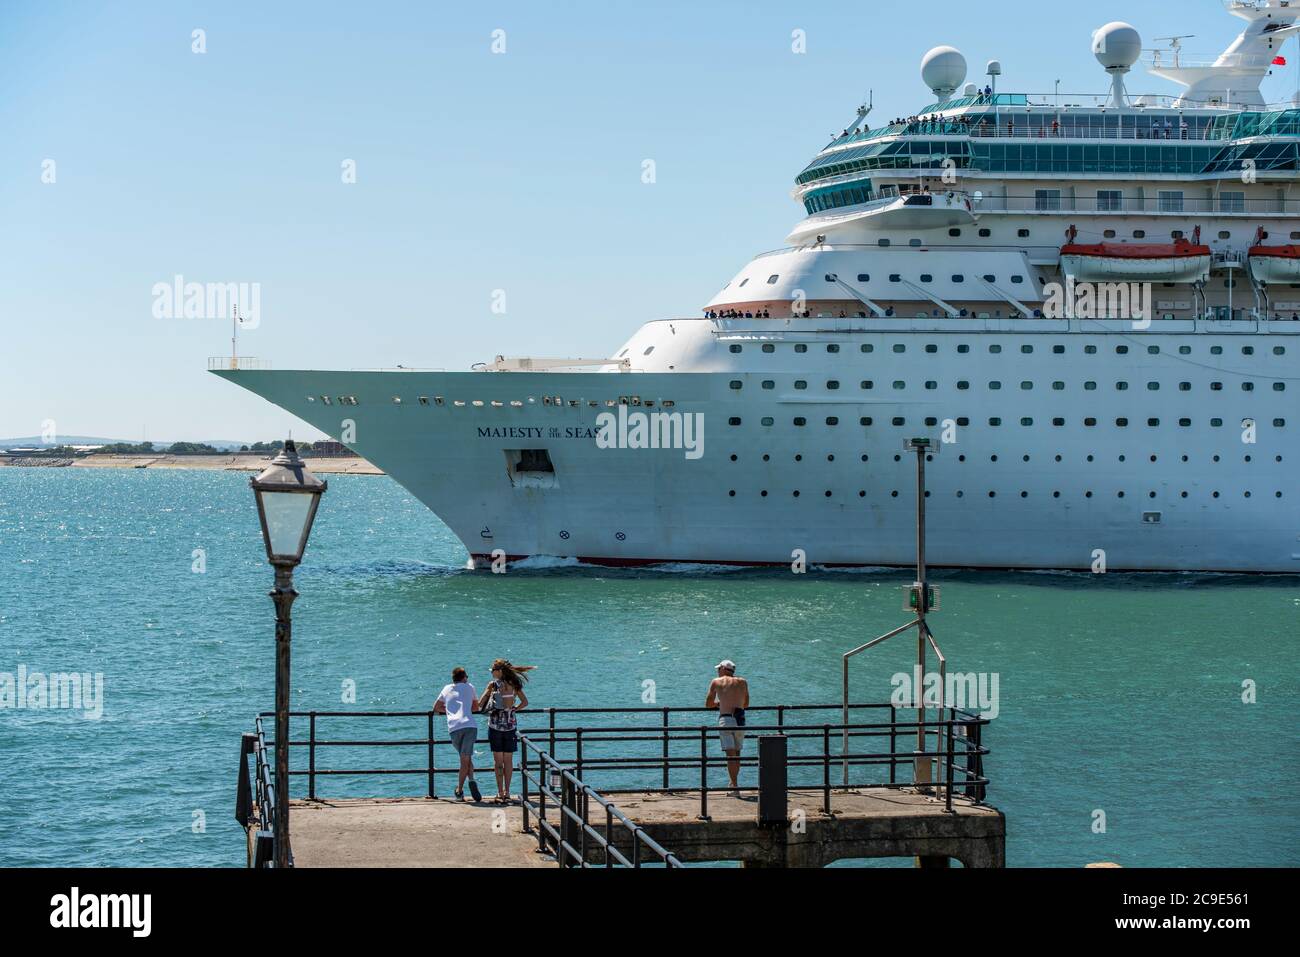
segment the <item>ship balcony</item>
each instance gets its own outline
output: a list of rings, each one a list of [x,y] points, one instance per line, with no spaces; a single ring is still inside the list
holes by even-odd
[[[1018,196],[986,196],[977,192],[972,194],[974,211],[978,215],[997,213],[1040,215],[1072,214],[1121,215],[1144,215],[1185,219],[1192,216],[1238,217],[1245,218],[1300,216],[1300,200],[1256,199],[1229,195],[1216,198],[1169,197],[1149,196],[1144,198],[1053,195],[1055,191],[1048,191],[1048,195]]]

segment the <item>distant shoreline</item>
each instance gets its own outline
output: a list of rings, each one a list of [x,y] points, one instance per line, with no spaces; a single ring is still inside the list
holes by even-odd
[[[268,466],[274,454],[248,453],[231,453],[212,455],[186,455],[159,453],[126,455],[94,454],[76,458],[52,458],[45,456],[18,456],[0,455],[0,468],[79,468],[148,469],[259,472]],[[309,454],[303,457],[311,471],[320,474],[342,474],[381,475],[385,473],[361,457],[349,456],[313,457]]]

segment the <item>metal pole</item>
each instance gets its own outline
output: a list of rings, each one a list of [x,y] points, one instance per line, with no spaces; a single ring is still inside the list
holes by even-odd
[[[917,609],[918,623],[918,663],[920,677],[924,683],[926,662],[926,617],[928,602],[928,592],[925,548],[926,537],[925,480],[925,463],[926,449],[919,446],[916,450],[917,460],[917,570],[916,574],[918,589]],[[914,780],[918,785],[922,783],[922,764],[925,760],[922,756],[926,749],[924,693],[922,688],[913,689],[917,697],[917,756],[914,768]]]
[[[310,715],[309,744],[309,800],[314,801],[316,797],[315,790],[316,738],[316,712],[312,711]]]
[[[289,742],[291,607],[298,594],[294,588],[292,579],[293,565],[275,565],[275,588],[269,593],[276,607],[275,735],[275,783],[276,791],[274,833],[274,863],[278,870],[290,867],[289,824]]]

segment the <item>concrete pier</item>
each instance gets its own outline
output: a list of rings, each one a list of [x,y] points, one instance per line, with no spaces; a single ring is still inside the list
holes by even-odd
[[[836,791],[830,816],[822,811],[822,791],[789,791],[791,826],[770,829],[757,825],[757,797],[710,794],[709,820],[699,820],[699,792],[618,795],[618,808],[685,863],[737,862],[754,867],[818,868],[842,860],[882,858],[917,858],[932,866],[955,860],[970,868],[997,868],[1005,865],[1005,818],[997,809],[956,798],[950,814],[941,800],[911,791]],[[521,808],[428,799],[295,801],[292,806],[292,846],[297,867],[556,867],[554,856],[539,853],[536,835],[523,833]],[[630,857],[632,844],[626,831],[615,826],[615,844]],[[592,863],[604,863],[600,850],[592,846],[587,856]],[[603,833],[602,815],[592,814],[592,824]],[[558,819],[554,806],[547,819]]]

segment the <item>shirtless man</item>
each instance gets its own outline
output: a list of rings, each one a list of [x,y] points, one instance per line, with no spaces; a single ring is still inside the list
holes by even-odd
[[[744,735],[743,728],[745,724],[744,710],[749,707],[749,690],[747,680],[735,676],[736,664],[730,660],[725,660],[717,665],[718,676],[710,683],[705,705],[708,710],[719,710],[719,721],[721,745],[727,756],[727,765],[733,796],[738,796],[738,776],[740,768],[740,756]]]

